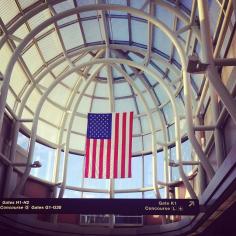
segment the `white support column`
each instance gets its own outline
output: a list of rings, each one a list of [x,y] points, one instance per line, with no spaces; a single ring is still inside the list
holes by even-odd
[[[216,93],[218,94],[222,101],[232,118],[234,122],[235,124],[236,122],[236,103],[232,96],[231,96],[229,92],[222,82],[220,77],[214,64],[213,53],[213,48],[211,39],[209,22],[208,9],[208,5],[207,1],[202,0],[198,0],[199,17],[200,21],[201,37],[202,43],[202,47],[203,63],[205,63],[209,64],[206,74]]]
[[[106,67],[107,71],[107,75],[109,91],[109,96],[110,108],[110,112],[114,112],[115,110],[114,96],[113,85],[113,77],[111,67],[112,66],[108,65]],[[115,182],[114,184],[114,179],[110,179],[110,185],[109,183],[110,192],[109,190],[110,194],[110,198],[114,198],[114,188]],[[108,54],[110,54],[110,50],[108,48],[107,50]],[[106,58],[109,58],[109,55],[107,55]]]
[[[206,77],[210,83],[209,87],[210,91],[211,98],[212,120],[214,126],[217,122],[217,120],[219,115],[217,93],[221,98],[223,103],[225,104],[228,111],[231,115],[235,123],[236,121],[236,104],[229,92],[226,88],[222,82],[220,77],[214,64],[212,40],[211,40],[209,19],[208,12],[208,3],[202,0],[198,0],[198,4],[200,21],[200,25],[202,41],[202,55],[203,63],[209,64],[206,73]],[[219,128],[217,126],[214,132],[215,145],[217,165],[219,167],[224,160],[223,153],[222,136]],[[231,3],[230,1],[228,7],[228,13]],[[217,48],[216,52],[221,51]],[[218,47],[221,46],[217,43]]]
[[[10,155],[9,162],[10,160],[13,164],[15,160],[15,156],[17,144],[18,134],[20,127],[20,123],[17,119],[13,127],[13,133],[11,146],[14,147],[10,149]],[[13,170],[13,166],[11,165],[10,164],[7,168],[5,184],[4,193],[3,191],[3,196],[6,198],[10,197],[10,188],[12,177]]]

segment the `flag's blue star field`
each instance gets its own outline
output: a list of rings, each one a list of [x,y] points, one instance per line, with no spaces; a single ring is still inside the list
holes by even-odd
[[[87,138],[92,139],[111,139],[111,135],[112,119],[112,115],[111,113],[105,114],[101,114],[89,113],[88,115]]]

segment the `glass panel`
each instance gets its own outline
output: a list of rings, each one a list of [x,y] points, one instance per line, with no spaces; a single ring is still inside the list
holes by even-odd
[[[43,64],[43,62],[35,45],[31,46],[23,55],[23,58],[27,66],[32,74],[38,70],[36,69],[39,69]]]
[[[127,98],[129,99],[116,99],[115,102],[115,110],[118,112],[125,112],[134,111],[132,112],[136,113],[136,109],[135,107],[134,100],[131,98]]]
[[[95,179],[85,178],[84,181],[84,188],[100,189],[106,190],[108,189],[110,180],[106,179]]]
[[[27,79],[23,71],[18,62],[16,62],[15,66],[14,66],[10,82],[10,84],[16,95],[20,95],[19,94],[23,88],[25,84],[27,81]]]
[[[114,83],[114,93],[115,97],[129,96],[132,95],[130,87],[128,83],[124,82],[120,83]]]
[[[83,44],[84,44],[82,35],[80,27],[78,23],[77,23],[70,25],[61,29],[60,30],[63,40],[65,47],[67,50],[72,48],[77,47]]]
[[[132,160],[132,178],[127,178],[115,179],[115,188],[116,190],[121,189],[128,189],[141,188],[142,186],[142,158],[141,156],[139,157],[133,157]]]
[[[68,161],[68,165],[67,180],[66,184],[70,186],[80,187],[82,186],[83,168],[83,163],[84,157],[77,155],[73,154],[69,154]]]
[[[164,138],[163,131],[159,131],[157,132],[156,133],[156,138],[157,142],[164,143]]]
[[[72,127],[72,130],[83,134],[86,134],[87,128],[87,119],[83,117],[77,117],[79,116],[75,117]]]
[[[141,131],[140,122],[138,118],[134,118],[133,125],[133,135],[138,134],[140,135]]]
[[[220,12],[220,6],[218,2],[214,0],[210,0],[208,5],[209,9],[209,18],[211,19],[210,22],[210,28],[211,34],[213,37],[216,28],[218,19]]]
[[[82,21],[83,29],[85,34],[86,42],[89,43],[93,42],[102,41],[101,33],[100,30],[98,20],[85,20],[87,21]]]
[[[147,135],[143,136],[143,140],[144,148],[145,151],[149,151],[149,153],[152,149],[152,137],[150,133],[149,135]]]
[[[40,114],[40,118],[42,118],[46,120],[54,125],[58,126],[59,127],[61,122],[62,114],[63,116],[63,111],[59,109],[54,105],[49,102],[45,101]]]
[[[144,193],[144,198],[147,199],[156,199],[156,195],[154,191],[147,191],[145,192]]]
[[[149,83],[152,85],[156,84],[157,82],[157,80],[148,74],[146,73],[144,73],[144,75],[146,79],[148,82]],[[150,67],[152,66],[147,66]],[[151,69],[153,69],[152,67]]]
[[[28,149],[29,142],[29,138],[20,132],[19,131],[18,136],[17,144],[21,147],[26,150]]]
[[[142,63],[143,61],[143,57],[141,57],[134,53],[130,52],[128,55],[132,60],[138,63]]]
[[[171,42],[167,36],[159,29],[155,27],[154,30],[153,46],[157,49],[163,52],[168,55],[170,55],[172,46]],[[166,43],[163,43],[164,42]]]
[[[142,138],[140,137],[133,137],[132,142],[132,153],[134,153],[138,152],[143,151]]]
[[[14,106],[16,101],[15,95],[12,93],[13,92],[9,90],[8,93],[7,99],[7,103],[9,106],[9,107],[13,109]]]
[[[176,30],[182,29],[185,25],[186,24],[182,23],[184,22],[178,19],[177,21],[177,25]],[[182,33],[178,36],[180,37],[186,41],[188,33],[187,31],[186,31]]]
[[[101,193],[87,192],[83,192],[83,198],[109,198],[109,194],[107,193]]]
[[[63,198],[81,198],[82,194],[81,192],[73,190],[67,189],[65,189]]]
[[[55,67],[54,66],[54,70],[53,68],[52,71],[55,76],[56,77],[57,77],[63,72],[67,69],[68,69],[69,65],[68,67],[68,62],[66,61],[62,63]]]
[[[156,17],[166,24],[169,28],[173,28],[174,14],[164,8],[159,5],[156,5]]]
[[[106,79],[107,77],[107,67],[108,66],[104,67],[99,71],[99,75],[98,76],[103,78]]]
[[[137,96],[136,98],[137,104],[137,109],[139,112],[140,113],[146,113],[146,111],[144,107],[144,105],[140,97],[141,96]]]
[[[56,143],[58,139],[58,128],[54,126],[53,120],[51,124],[49,124],[45,122],[43,122],[40,120],[38,124],[37,135],[45,139],[46,138],[49,142]],[[54,112],[50,113],[50,114],[54,114],[52,113]]]
[[[45,89],[49,87],[54,80],[54,79],[51,73],[49,74],[48,74],[45,76],[44,76],[42,80],[40,80],[39,84],[43,86]]]
[[[18,14],[20,13],[20,12],[15,2],[16,1],[2,0],[1,0],[0,15],[0,16],[5,24],[7,23]]]
[[[51,17],[51,15],[49,9],[46,9],[42,11],[35,15],[31,18],[28,21],[29,25],[31,30],[35,28],[45,21]],[[49,31],[49,30],[53,28],[53,25],[49,25],[51,26],[48,26],[39,32],[36,37],[38,37],[43,34]]]
[[[84,96],[81,101],[78,107],[77,111],[80,113],[87,114],[89,112],[90,112],[91,103],[92,99],[88,97]]]
[[[13,34],[15,36],[16,36],[21,39],[25,38],[26,36],[29,32],[28,28],[27,28],[26,24],[24,24],[18,28]]]
[[[108,99],[109,95],[109,88],[107,83],[105,83],[97,82],[95,91],[94,95],[100,97],[107,97]]]
[[[59,105],[65,107],[68,102],[69,96],[71,95],[71,91],[67,88],[66,87],[61,85],[62,84],[57,84],[50,93],[48,97],[54,102]]]
[[[109,4],[114,4],[126,6],[127,5],[127,1],[125,0],[109,0],[109,2],[108,0]],[[110,14],[119,15],[126,15],[128,14],[124,11],[112,11],[114,10],[110,11]]]
[[[155,105],[152,97],[151,96],[149,91],[146,91],[143,95],[148,105],[148,107],[150,110],[156,108],[156,105]]]
[[[39,0],[18,0],[19,3],[22,9],[24,9],[30,6],[31,5],[32,5],[38,1]]]
[[[163,111],[165,116],[165,120],[166,119],[168,124],[172,124],[174,120],[174,116],[172,108],[170,101],[168,104],[163,107]]]
[[[75,73],[72,73],[63,80],[63,84],[64,84],[70,87],[71,88],[73,88],[79,79],[81,77]]]
[[[153,159],[152,155],[147,155],[145,156],[144,157],[144,186],[147,187],[153,186],[152,175],[153,171],[152,164],[152,157]]]
[[[162,125],[159,112],[153,112],[152,115],[154,121],[154,125],[155,129],[161,129],[162,127]]]
[[[46,9],[42,11],[35,15],[31,18],[28,21],[30,28],[33,29],[35,28],[46,20],[50,18],[51,17],[49,9]]]
[[[70,145],[69,145],[71,149],[83,151],[85,150],[85,136],[75,134],[72,132],[71,131],[70,141]]]
[[[118,69],[112,68],[112,72],[113,78],[121,78],[122,77],[123,79],[123,75],[117,70]],[[123,70],[124,69],[119,66],[119,68]]]
[[[176,62],[180,64],[181,61],[178,53],[176,49],[174,47],[174,52],[173,57]]]
[[[3,75],[5,71],[5,70],[7,67],[8,63],[11,58],[12,52],[9,46],[5,44],[1,49],[0,52],[0,62],[1,60],[0,66],[0,70],[2,73]]]
[[[142,199],[142,193],[140,192],[137,192],[133,193],[117,193],[115,194],[115,198],[124,199]]]
[[[144,86],[143,80],[138,77],[136,77],[134,81],[139,90],[139,92],[143,92],[146,91],[145,84]]]
[[[142,22],[135,20],[131,20],[131,27],[132,37],[132,41],[135,42],[145,45],[147,45],[148,35],[148,30],[147,23]],[[139,36],[142,35],[142,37]]]
[[[48,61],[60,54],[62,52],[62,48],[60,42],[56,33],[51,33],[51,34],[44,38],[39,41],[38,44],[41,50],[43,56],[46,61]]]
[[[58,181],[56,182],[62,182],[63,181],[64,167],[64,160],[65,160],[64,156],[64,152],[61,152],[60,158],[59,161],[59,166]]]
[[[108,99],[104,100],[106,99],[94,99],[92,105],[92,107],[91,112],[98,113],[105,113],[110,112],[110,108],[109,101]]]
[[[111,18],[111,22],[110,26],[111,36],[112,40],[116,40],[127,41],[129,40],[128,21],[127,19],[121,19]]]
[[[151,132],[149,122],[149,120],[147,116],[144,116],[140,117],[142,129],[143,134],[144,133],[150,133]]]
[[[87,62],[91,61],[92,57],[93,58],[90,54],[86,54],[86,55],[81,56],[83,57],[80,56],[79,61],[78,59],[75,63],[75,65],[80,65]]]
[[[165,167],[164,156],[164,152],[158,152],[157,155],[157,162],[156,160],[157,168],[157,180],[164,181],[165,181],[165,170],[164,165]]]
[[[71,9],[75,7],[73,1],[74,0],[67,0],[53,6],[56,12],[58,13]],[[72,16],[67,17],[59,21],[58,22],[59,25],[65,24],[66,23],[77,19],[77,16],[76,15],[72,15]]]
[[[39,101],[41,97],[40,96],[39,92],[35,89],[34,91],[33,89],[33,91],[29,97],[26,104],[32,111],[35,111],[37,107]]]
[[[139,1],[135,0],[131,0],[131,6],[135,8],[144,10],[144,11],[148,12],[148,4],[145,4],[148,2],[145,0],[137,0]]]
[[[76,0],[78,6],[85,5],[96,4],[96,0]],[[81,18],[93,16],[97,15],[97,12],[95,11],[88,11],[84,12],[81,12],[80,15]]]
[[[171,179],[172,181],[180,179],[179,178],[179,174],[178,167],[173,167],[169,168],[171,169]],[[171,160],[175,160],[173,161],[177,162],[176,155],[176,148],[174,147],[172,148],[171,149]]]
[[[36,142],[35,149],[33,159],[33,161],[41,161],[39,162],[43,165],[39,168],[32,168],[30,174],[39,178],[44,179],[42,180],[52,181],[53,171],[54,160],[55,150],[44,145],[37,143]]]
[[[63,12],[72,8],[74,8],[74,5],[73,0],[68,0],[64,1],[60,3],[56,4],[53,6],[56,12],[59,13]]]

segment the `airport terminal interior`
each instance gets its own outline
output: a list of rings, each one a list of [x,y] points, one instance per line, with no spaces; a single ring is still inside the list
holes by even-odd
[[[38,212],[30,214],[0,213],[0,235],[55,235],[59,236],[82,235],[98,236],[107,235],[144,235],[149,236],[164,235],[235,235],[236,199],[236,8],[236,0],[0,0],[0,195],[1,199],[137,199],[147,200],[152,199],[194,199],[199,201],[199,211],[193,215],[173,214],[138,214],[48,213]],[[84,176],[88,146],[87,130],[89,113],[100,114],[130,114],[133,113],[131,140],[132,148],[127,148],[120,140],[119,144],[114,141],[114,147],[119,153],[130,153],[130,170],[133,174],[128,178],[119,178],[114,175],[103,178],[97,175],[88,178]],[[95,158],[109,158],[93,145],[93,151]],[[124,120],[117,132],[125,141]],[[104,163],[98,167],[107,170],[115,166]]]

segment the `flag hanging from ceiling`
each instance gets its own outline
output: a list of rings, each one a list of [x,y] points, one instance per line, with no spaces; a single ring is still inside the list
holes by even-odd
[[[86,143],[86,152],[85,159],[84,178],[101,178],[105,179],[116,178],[131,178],[131,166],[132,144],[133,115],[133,112],[125,112],[123,113],[114,113],[102,114],[89,113],[88,116],[87,134]]]

